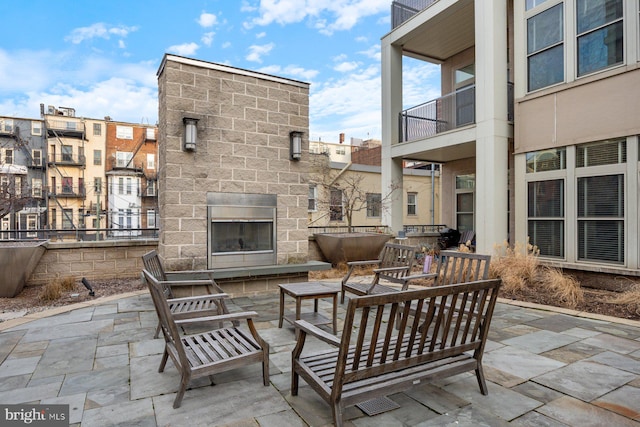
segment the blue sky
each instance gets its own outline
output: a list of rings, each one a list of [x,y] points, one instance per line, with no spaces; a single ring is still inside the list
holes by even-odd
[[[142,0],[101,2],[62,0],[26,0],[4,8],[0,20],[3,29],[0,44],[0,116],[38,118],[40,104],[75,108],[78,116],[101,118],[108,115],[112,120],[156,124],[158,111],[156,73],[165,52],[299,80],[310,83],[310,139],[336,143],[340,132],[348,138],[380,138],[380,40],[390,29],[390,0]],[[407,107],[438,97],[439,92],[439,72],[436,66],[408,60],[404,67],[404,100]]]

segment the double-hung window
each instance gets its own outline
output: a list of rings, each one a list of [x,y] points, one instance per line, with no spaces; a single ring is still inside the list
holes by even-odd
[[[623,0],[576,0],[577,66],[577,75],[581,76],[624,62],[624,50],[623,46],[624,36],[623,13]]]
[[[528,90],[532,91],[556,84],[564,81],[564,27],[563,4],[560,3],[533,16],[527,20],[527,58],[528,80]]]
[[[368,193],[366,196],[366,207],[367,217],[377,218],[381,216],[381,193]]]
[[[316,211],[317,209],[317,186],[313,185],[309,186],[308,207],[308,211]]]
[[[343,194],[342,190],[334,188],[330,190],[330,221],[342,221],[343,217]]]

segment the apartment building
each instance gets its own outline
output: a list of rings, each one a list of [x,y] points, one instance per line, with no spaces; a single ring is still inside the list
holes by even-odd
[[[112,236],[141,236],[143,228],[157,228],[157,160],[158,150],[156,134],[157,130],[156,126],[144,125],[135,125],[130,123],[118,122],[107,120],[106,125],[106,184],[105,191],[107,195],[108,211],[108,227]]]
[[[458,229],[471,228],[476,231],[478,252],[492,253],[494,244],[507,240],[512,243],[529,241],[540,249],[540,256],[557,265],[576,269],[637,274],[639,263],[639,132],[640,69],[639,64],[640,2],[633,0],[400,0],[392,2],[392,30],[382,38],[383,182],[398,181],[402,161],[413,160],[442,162],[442,192],[452,196],[442,200],[442,220]],[[403,56],[440,65],[442,96],[409,109],[402,102]],[[401,225],[400,203],[395,203],[387,219],[395,231]]]
[[[0,117],[0,238],[5,239],[24,238],[34,238],[39,236],[36,230],[43,228],[46,223],[46,194],[44,187],[46,180],[46,146],[42,120],[11,117]]]
[[[392,183],[387,192],[382,190],[381,181],[381,146],[378,140],[361,140],[352,138],[351,144],[310,141],[311,170],[309,192],[309,225],[313,227],[337,226],[342,227],[350,225],[354,226],[377,227],[382,225],[383,213],[393,200],[401,201],[403,206],[403,214],[402,225],[407,226],[420,226],[439,223],[440,176],[437,165],[428,165],[418,162],[407,164],[403,171],[403,189]]]

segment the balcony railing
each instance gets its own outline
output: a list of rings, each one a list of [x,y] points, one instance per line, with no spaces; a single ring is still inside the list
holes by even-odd
[[[55,164],[71,166],[86,166],[86,158],[84,155],[62,154],[58,154],[54,156],[49,154],[49,164]]]
[[[86,196],[86,191],[84,186],[59,185],[53,187],[49,187],[49,192],[50,196],[66,197],[73,198],[79,197],[82,198]]]
[[[399,116],[399,141],[403,142],[426,138],[445,132],[475,123],[476,98],[475,93],[475,84],[436,99],[402,111]],[[513,122],[513,84],[509,83],[507,92],[508,112],[508,120]]]
[[[416,14],[430,6],[438,0],[397,0],[392,2],[391,16],[392,18],[392,29],[396,28]]]

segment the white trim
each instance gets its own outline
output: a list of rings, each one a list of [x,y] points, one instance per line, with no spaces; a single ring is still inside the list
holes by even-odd
[[[157,73],[158,78],[161,75],[167,62],[171,61],[183,64],[188,65],[235,74],[267,80],[279,83],[291,85],[303,88],[309,88],[310,83],[294,80],[284,78],[229,66],[210,62],[183,57],[170,54],[165,54]]]

